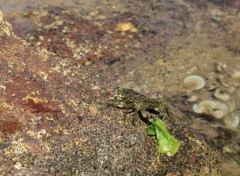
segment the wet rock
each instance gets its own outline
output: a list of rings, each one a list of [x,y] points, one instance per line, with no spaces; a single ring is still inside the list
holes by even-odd
[[[185,130],[176,125],[173,119],[169,119],[171,125],[168,126],[169,130],[182,144],[179,152],[172,158],[157,152],[156,140],[146,135],[146,124],[140,121],[140,125],[124,124],[124,116],[121,110],[107,106],[108,101],[113,95],[113,87],[102,80],[98,74],[80,64],[75,60],[67,59],[31,46],[14,35],[10,25],[0,16],[0,132],[0,160],[1,166],[0,175],[107,175],[120,175],[124,174],[135,175],[220,175],[219,164],[214,156],[214,152],[203,142],[193,137]]]

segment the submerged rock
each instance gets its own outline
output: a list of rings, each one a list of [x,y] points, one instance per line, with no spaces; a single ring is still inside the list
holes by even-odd
[[[168,119],[167,125],[171,134],[181,141],[181,147],[177,154],[171,157],[158,153],[156,140],[146,135],[146,124],[139,120],[140,124],[136,126],[124,123],[125,115],[118,109],[107,105],[108,99],[114,96],[114,87],[104,82],[98,74],[83,66],[73,59],[67,60],[55,55],[31,46],[13,34],[11,27],[0,14],[0,130],[0,175],[107,175],[205,175],[220,175],[219,163],[216,159],[212,150],[203,142],[193,137],[185,130],[177,126],[173,119]]]

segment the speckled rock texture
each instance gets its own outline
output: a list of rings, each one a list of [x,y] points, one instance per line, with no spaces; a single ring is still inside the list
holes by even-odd
[[[108,84],[95,72],[81,65],[73,59],[62,58],[46,51],[33,47],[13,34],[10,24],[5,21],[0,11],[0,164],[0,175],[30,175],[34,176],[45,175],[166,175],[220,175],[219,163],[214,156],[214,152],[203,142],[191,136],[188,131],[178,127],[172,118],[167,123],[170,133],[180,140],[182,144],[178,153],[172,158],[157,152],[156,140],[146,135],[146,124],[140,121],[136,127],[130,123],[124,123],[124,113],[119,109],[107,106],[108,99],[114,96],[114,87]]]

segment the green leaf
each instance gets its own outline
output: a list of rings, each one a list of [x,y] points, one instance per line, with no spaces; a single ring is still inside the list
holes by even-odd
[[[156,118],[152,120],[151,125],[148,126],[147,130],[147,134],[150,135],[156,135],[157,140],[158,144],[158,149],[160,153],[165,153],[169,156],[173,156],[179,149],[180,145],[181,145],[179,141],[169,134],[166,127],[164,123],[161,119],[157,118]]]

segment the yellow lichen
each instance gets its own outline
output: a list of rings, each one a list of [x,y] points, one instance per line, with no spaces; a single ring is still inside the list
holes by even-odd
[[[35,136],[35,132],[31,130],[29,130],[26,132],[28,136],[33,137]]]
[[[14,105],[13,104],[9,104],[5,102],[1,102],[1,99],[0,101],[0,108],[12,110],[14,107]]]
[[[111,120],[111,117],[107,116],[108,115],[103,115],[102,117],[107,120]]]
[[[39,74],[44,80],[47,80],[48,78],[48,74],[42,71],[40,71]]]
[[[40,94],[39,91],[35,90],[31,92],[22,99],[23,100],[27,102],[30,100],[32,100],[35,104],[42,103],[48,103],[48,100],[45,98],[41,99],[36,97],[33,97]]]
[[[96,106],[96,105],[93,104],[89,106],[89,110],[91,114],[91,115],[95,116],[97,114],[98,110]]]

